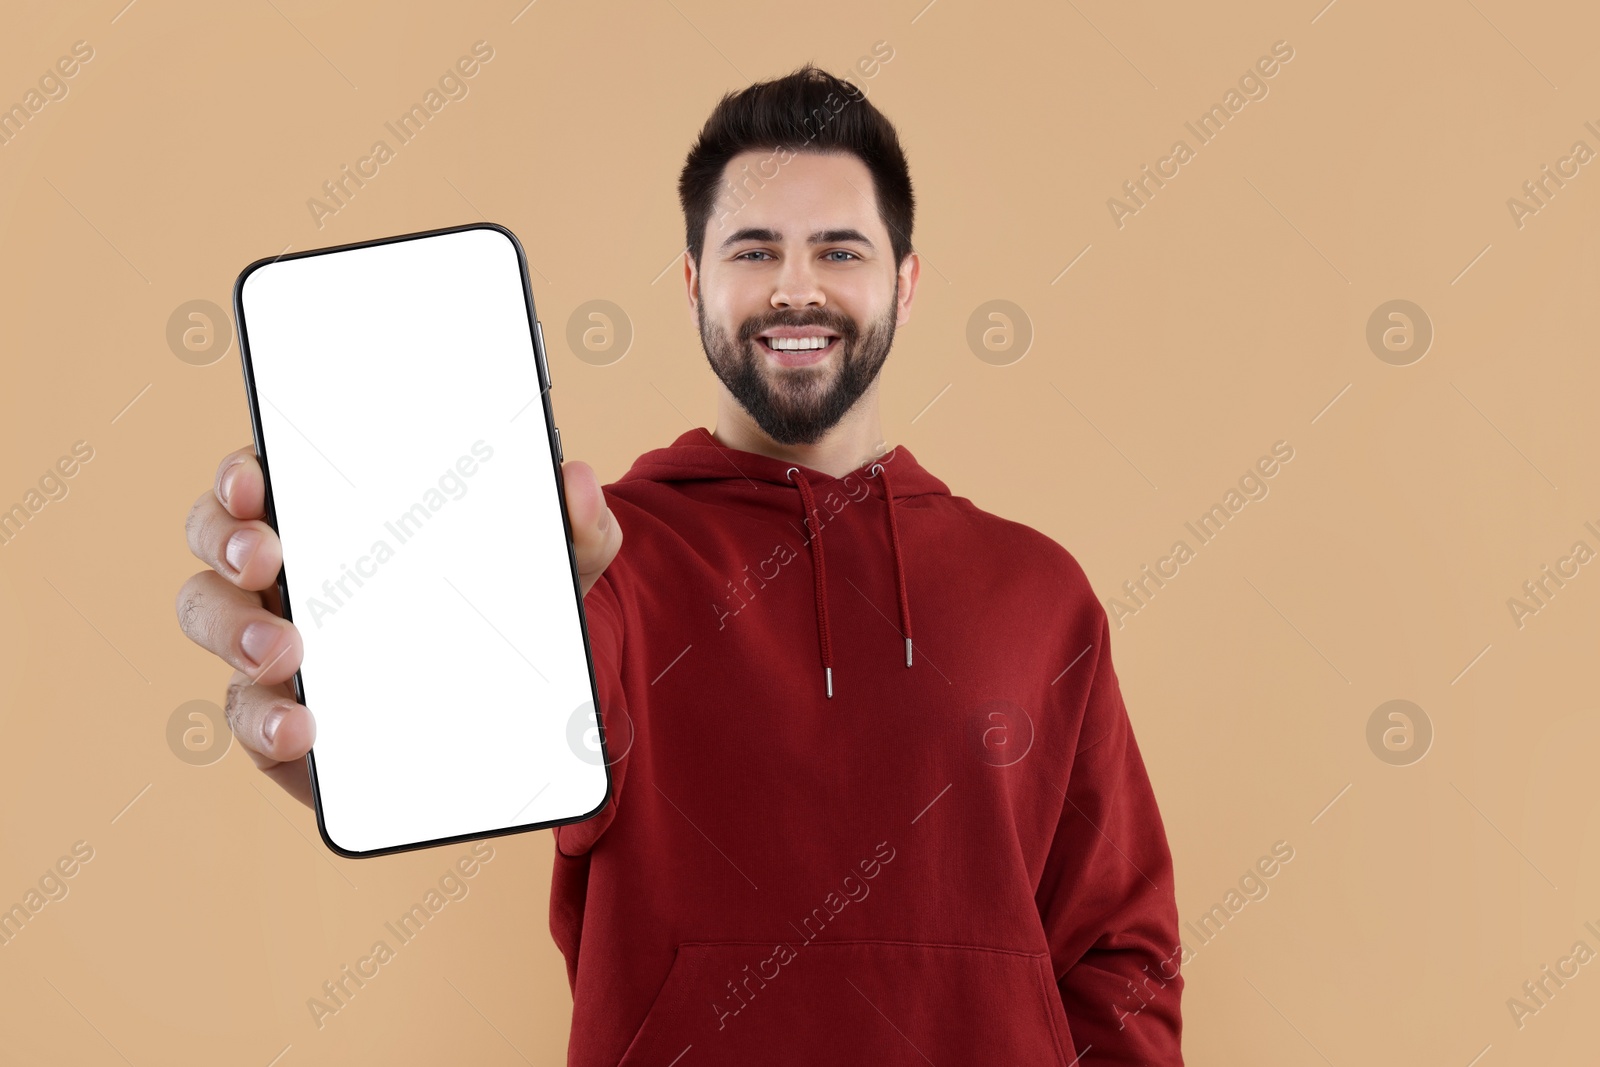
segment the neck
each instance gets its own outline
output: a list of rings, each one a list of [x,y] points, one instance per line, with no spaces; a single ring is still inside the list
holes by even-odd
[[[776,441],[756,424],[725,388],[721,389],[714,438],[727,447],[770,457],[826,473],[840,479],[889,449],[883,435],[878,403],[878,383],[874,382],[846,416],[814,444],[787,445]]]

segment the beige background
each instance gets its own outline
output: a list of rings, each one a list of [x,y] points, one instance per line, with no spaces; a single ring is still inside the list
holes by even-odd
[[[188,700],[220,701],[228,670],[181,637],[172,600],[192,570],[182,519],[224,452],[250,440],[236,343],[186,363],[167,344],[168,317],[191,299],[228,305],[236,272],[257,257],[488,218],[514,229],[533,261],[567,451],[614,480],[637,454],[713,418],[712,379],[683,311],[676,173],[692,136],[721,92],[813,60],[841,73],[884,40],[894,56],[861,84],[902,130],[917,187],[925,282],[885,372],[885,427],[957,491],[1068,546],[1109,599],[1282,439],[1296,450],[1269,487],[1112,638],[1119,672],[1175,850],[1181,918],[1196,922],[1276,840],[1296,855],[1187,967],[1186,1048],[1190,1064],[1557,1064],[1593,1058],[1600,963],[1590,963],[1519,1030],[1505,1002],[1600,926],[1595,670],[1600,565],[1590,563],[1519,629],[1506,601],[1580,540],[1600,551],[1594,344],[1600,180],[1592,162],[1519,229],[1505,203],[1580,140],[1600,151],[1599,13],[1589,4],[1484,0],[1186,5],[925,2],[788,5],[669,0],[412,5],[123,2],[13,3],[0,39],[0,105],[20,99],[80,39],[95,55],[0,153],[1,508],[16,502],[80,439],[95,455],[0,554],[5,760],[0,782],[0,904],[15,902],[78,840],[95,854],[0,955],[0,1002],[7,1062],[48,1064],[560,1063],[571,1000],[547,927],[550,834],[500,839],[472,886],[319,1030],[306,1003],[434,884],[464,846],[362,862],[335,858],[318,843],[312,816],[261,779],[240,751],[191,767],[167,746],[168,718]],[[321,230],[305,204],[480,39],[495,58]],[[1178,137],[1280,39],[1295,58],[1122,229],[1105,203]],[[1393,298],[1420,304],[1437,333],[1424,359],[1402,368],[1379,360],[1364,339],[1369,315]],[[1420,705],[1435,734],[1421,762],[1389,766],[1368,749],[1367,719],[1391,698]],[[991,298],[1021,306],[1035,335],[1024,359],[996,367],[967,346],[968,317]],[[623,307],[635,334],[625,358],[601,367],[563,342],[573,310],[598,298]]]

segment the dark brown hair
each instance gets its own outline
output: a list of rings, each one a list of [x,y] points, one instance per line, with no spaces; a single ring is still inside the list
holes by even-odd
[[[726,165],[735,155],[752,150],[851,154],[860,158],[872,175],[878,210],[889,232],[896,267],[910,254],[915,202],[908,167],[894,127],[858,87],[808,63],[791,74],[724,95],[710,115],[688,155],[679,180],[679,194],[685,217],[687,246],[697,266],[700,261],[707,227],[722,191],[740,195],[739,187],[722,181]],[[764,175],[751,172],[744,186],[775,177],[775,171]]]

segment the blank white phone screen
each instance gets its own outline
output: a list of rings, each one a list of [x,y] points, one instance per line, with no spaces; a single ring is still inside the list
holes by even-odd
[[[594,691],[536,363],[530,302],[514,237],[499,228],[476,227],[269,262],[246,271],[237,287],[246,365],[282,546],[290,616],[304,640],[300,682],[317,730],[311,755],[321,829],[330,846],[347,854],[386,851],[580,818],[600,810],[607,793],[607,772],[595,735]]]

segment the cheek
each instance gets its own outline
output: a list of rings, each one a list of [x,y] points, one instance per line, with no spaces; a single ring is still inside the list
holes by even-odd
[[[858,333],[865,333],[882,317],[885,296],[874,293],[869,286],[851,287],[834,286],[825,292],[826,306],[836,315],[850,319],[855,323]]]
[[[727,307],[713,304],[701,304],[701,334],[725,346],[736,347],[744,347],[740,341],[740,327],[748,316],[737,314]]]
[[[864,329],[871,325],[881,324],[886,319],[892,320],[898,317],[899,309],[894,276],[883,281],[876,279],[840,292],[838,306],[852,316]]]
[[[884,293],[876,297],[875,302],[862,304],[849,310],[863,335],[873,332],[881,333],[889,328],[891,323],[897,325],[899,311],[892,293]]]
[[[720,279],[713,278],[701,285],[699,312],[707,325],[720,327],[731,336],[736,335],[740,324],[752,317],[761,314],[770,307],[758,293],[743,290]]]
[[[723,334],[731,341],[737,341],[740,327],[745,317],[737,313],[733,309],[719,305],[711,305],[703,307],[706,325]]]

